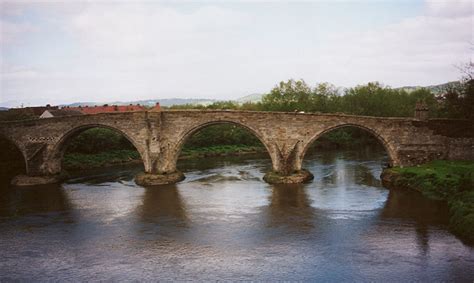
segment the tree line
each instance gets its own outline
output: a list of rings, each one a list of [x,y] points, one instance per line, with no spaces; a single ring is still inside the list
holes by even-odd
[[[413,117],[416,103],[422,101],[429,107],[430,118],[449,118],[474,120],[474,93],[473,64],[471,63],[463,67],[464,76],[459,82],[446,84],[438,94],[427,88],[422,88],[411,91],[393,88],[374,82],[341,90],[330,83],[320,83],[314,86],[310,86],[303,80],[291,80],[281,82],[263,96],[262,100],[258,102],[249,102],[241,104],[233,101],[223,101],[215,102],[209,105],[176,105],[167,108],[174,109],[225,109],[263,111],[271,111],[337,113],[371,116],[388,117]],[[218,145],[225,145],[262,146],[259,140],[247,130],[235,125],[225,124],[211,126],[203,129],[190,137],[185,146],[187,148],[195,148]],[[94,154],[104,150],[134,150],[133,146],[125,137],[111,130],[95,128],[85,131],[72,140],[68,147],[68,152],[74,152],[88,154]],[[343,128],[326,134],[318,143],[333,146],[345,146],[376,143],[370,134],[362,130],[351,128]],[[13,117],[7,111],[0,116],[0,120],[10,120],[21,119],[26,117]]]
[[[431,118],[474,119],[474,82],[473,78],[446,84],[438,95],[426,88],[422,88],[411,91],[403,89],[396,89],[374,82],[342,90],[329,83],[320,83],[313,87],[309,86],[304,80],[294,80],[282,81],[268,93],[264,95],[260,102],[249,102],[241,104],[233,101],[223,101],[215,102],[209,105],[196,105],[188,104],[171,106],[170,109],[224,109],[266,111],[295,111],[329,113],[342,113],[356,115],[387,117],[413,117],[415,108],[417,102],[423,102],[428,107]]]

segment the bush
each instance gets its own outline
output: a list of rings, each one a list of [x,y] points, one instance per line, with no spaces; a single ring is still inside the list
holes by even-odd
[[[93,128],[85,131],[81,133],[72,139],[67,146],[67,153],[73,153],[94,154],[99,153],[104,151],[119,150],[136,150],[134,146],[121,134],[113,130],[108,129],[104,128]]]

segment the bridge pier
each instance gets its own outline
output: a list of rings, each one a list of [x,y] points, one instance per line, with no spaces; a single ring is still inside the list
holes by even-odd
[[[229,123],[245,128],[255,135],[267,149],[272,161],[272,171],[266,174],[264,180],[273,183],[305,182],[312,179],[312,175],[301,166],[306,151],[313,142],[326,133],[342,127],[356,127],[367,131],[377,138],[387,151],[392,166],[411,166],[439,159],[454,160],[474,160],[474,129],[471,122],[466,120],[428,119],[425,114],[412,118],[372,117],[337,114],[266,112],[219,110],[175,110],[158,112],[144,111],[121,113],[107,113],[22,121],[0,122],[0,135],[13,142],[23,154],[26,165],[26,174],[15,178],[12,183],[16,185],[29,185],[53,183],[62,181],[61,168],[62,154],[69,140],[80,132],[95,127],[100,127],[115,130],[127,138],[139,151],[145,166],[145,172],[137,177],[137,183],[148,185],[178,182],[185,177],[176,169],[176,162],[180,150],[190,136],[205,127],[215,124]]]
[[[177,165],[177,158],[179,154],[175,148],[166,145],[162,142],[151,143],[149,150],[148,157],[148,162],[145,162],[145,172],[140,173],[135,176],[135,181],[138,185],[145,186],[151,186],[173,184],[181,181],[185,179],[184,175],[181,171],[177,170],[176,163]]]
[[[276,184],[286,184],[305,183],[311,181],[314,177],[310,172],[302,168],[301,153],[303,149],[301,142],[293,142],[287,147],[285,141],[274,140],[267,143],[267,149],[272,162],[272,171],[266,173],[263,180],[269,183]],[[177,183],[185,179],[184,174],[177,169],[177,163],[180,152],[181,145],[172,145],[172,143],[165,140],[154,144],[149,147],[151,150],[147,153],[148,159],[145,163],[145,171],[136,175],[135,181],[138,185],[145,186],[153,186]]]
[[[266,173],[262,179],[268,183],[275,184],[288,184],[305,183],[311,181],[314,177],[312,173],[302,168],[302,155],[303,147],[301,141],[296,141],[276,140],[270,147],[270,154],[272,161],[272,171]]]
[[[285,156],[280,154],[275,158],[276,162],[272,160],[273,166],[273,170],[265,174],[263,178],[264,181],[271,184],[289,184],[306,183],[314,179],[314,175],[302,167],[301,160],[296,156],[300,156],[296,153],[299,152],[295,149],[293,152]]]
[[[176,183],[185,179],[185,177],[183,173],[179,171],[174,171],[176,172],[160,174],[156,173],[145,173],[147,172],[140,173],[135,176],[135,181],[138,185],[145,186],[152,186],[161,185],[172,184]]]
[[[271,184],[290,184],[305,183],[309,182],[314,179],[314,175],[305,169],[300,169],[302,170],[295,171],[289,174],[283,174],[279,172],[272,171],[268,172],[264,175],[263,180]]]
[[[61,159],[53,154],[51,152],[47,145],[38,149],[32,144],[26,144],[24,148],[25,156],[26,174],[15,176],[10,183],[15,186],[30,186],[50,184],[59,183],[67,178],[67,174],[61,171]]]
[[[37,176],[19,175],[15,176],[10,183],[14,186],[32,186],[50,184],[54,184],[59,183],[65,179],[65,175],[59,174],[57,175],[49,175]]]

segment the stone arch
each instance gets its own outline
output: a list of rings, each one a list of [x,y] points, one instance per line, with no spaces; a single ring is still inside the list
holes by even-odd
[[[389,160],[389,166],[395,166],[399,164],[399,162],[396,151],[395,147],[384,137],[376,130],[371,128],[364,125],[357,124],[351,123],[344,123],[334,126],[332,126],[322,131],[315,134],[311,138],[303,147],[302,151],[300,152],[299,159],[302,162],[308,150],[315,141],[324,135],[334,130],[341,129],[339,128],[353,127],[361,129],[371,134],[383,147],[388,156]]]
[[[173,160],[174,164],[176,164],[179,156],[185,143],[192,135],[205,128],[210,126],[224,124],[230,124],[235,125],[242,128],[246,130],[255,136],[264,146],[267,152],[270,157],[272,164],[272,166],[275,166],[276,158],[275,152],[269,142],[260,134],[258,130],[255,129],[250,126],[245,124],[238,121],[226,120],[214,120],[212,121],[208,121],[195,125],[191,128],[186,130],[179,138],[176,144],[175,151],[173,156]]]
[[[21,153],[22,159],[23,157],[22,162],[24,166],[24,171],[27,175],[28,173],[28,159],[24,150],[21,146],[21,145],[16,142],[15,139],[12,138],[6,134],[0,132],[0,139],[4,139],[5,140],[14,146],[19,153]]]
[[[129,135],[119,128],[103,124],[96,123],[92,124],[86,124],[74,127],[61,135],[58,142],[54,144],[49,156],[48,160],[52,162],[51,166],[54,173],[58,173],[61,172],[61,164],[69,141],[81,133],[89,129],[100,128],[109,129],[121,135],[127,139],[134,147],[138,151],[146,170],[147,168],[147,159],[146,150],[140,146],[138,142]]]

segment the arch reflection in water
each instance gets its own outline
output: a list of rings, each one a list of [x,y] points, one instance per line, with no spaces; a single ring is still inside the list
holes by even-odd
[[[46,215],[51,216],[56,215],[66,222],[73,222],[74,220],[72,213],[72,206],[62,186],[58,184],[53,184],[49,185],[44,185],[25,188],[3,187],[5,188],[0,189],[0,217],[4,217],[9,218],[13,217]],[[53,217],[57,221],[57,217]]]
[[[347,150],[345,151],[329,151],[322,154],[317,154],[313,155],[308,158],[306,167],[315,175],[315,179],[309,187],[308,193],[313,202],[312,205],[317,208],[327,211],[330,218],[358,218],[363,217],[371,211],[383,207],[388,193],[388,191],[381,186],[380,177],[381,168],[380,159],[385,155],[380,151],[373,151],[368,155],[354,152],[356,150]]]
[[[305,231],[309,231],[314,227],[316,218],[319,213],[316,213],[316,209],[311,206],[311,201],[306,193],[305,186],[300,184],[280,184],[271,186],[272,193],[269,197],[269,204],[265,209],[269,227],[286,227],[290,229],[295,229],[300,232]]]
[[[187,226],[188,218],[186,212],[186,208],[178,189],[177,189],[176,185],[165,185],[167,186],[146,187],[143,196],[143,204],[138,209],[138,213],[142,221],[146,223],[151,223],[175,226]]]

